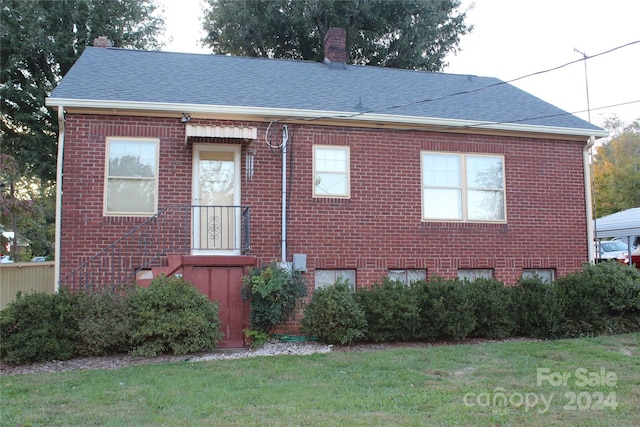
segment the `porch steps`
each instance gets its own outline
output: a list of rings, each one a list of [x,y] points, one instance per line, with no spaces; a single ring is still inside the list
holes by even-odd
[[[178,275],[184,275],[185,269],[190,271],[194,266],[201,267],[251,267],[256,265],[256,257],[249,255],[184,255],[172,254],[164,256],[163,266],[155,267],[151,267],[151,269],[143,269],[137,272],[136,277],[136,282],[139,286],[148,287],[153,279],[164,275],[167,277]]]
[[[182,273],[183,261],[183,255],[166,255],[163,266],[159,267],[153,267],[149,269],[140,270],[136,276],[136,283],[142,287],[148,287],[153,279],[165,274],[166,278],[176,274]]]

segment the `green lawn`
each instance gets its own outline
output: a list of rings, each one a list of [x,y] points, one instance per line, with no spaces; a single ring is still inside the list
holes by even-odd
[[[499,342],[471,345],[454,345],[357,352],[335,352],[305,356],[283,356],[201,362],[189,362],[133,366],[115,370],[100,370],[47,374],[5,376],[1,378],[0,423],[4,426],[106,425],[149,426],[286,426],[310,425],[327,426],[424,425],[537,426],[560,425],[598,426],[640,426],[640,334],[623,335],[572,340]]]

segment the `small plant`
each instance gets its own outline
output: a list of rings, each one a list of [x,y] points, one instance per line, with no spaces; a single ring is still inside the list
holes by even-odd
[[[218,315],[218,304],[210,301],[191,284],[183,279],[174,277],[168,278],[164,276],[153,280],[149,287],[139,289],[130,296],[128,302],[132,317],[131,354],[135,356],[150,357],[163,353],[186,354],[192,352],[215,349],[222,336],[220,329],[220,319]]]
[[[269,339],[269,335],[261,331],[254,330],[250,329],[244,329],[243,332],[245,336],[251,343],[250,347],[254,349],[259,348],[263,346],[267,343]]]
[[[77,307],[77,297],[63,288],[56,294],[36,293],[23,296],[19,293],[16,300],[0,312],[0,358],[5,361],[14,364],[56,360],[66,360],[74,357],[74,344],[76,339],[77,323],[76,317]]]
[[[300,273],[282,268],[274,264],[264,267],[251,269],[248,275],[243,276],[242,280],[243,284],[242,291],[243,299],[251,299],[249,318],[251,329],[267,334],[271,334],[277,325],[288,320],[295,312],[306,295],[307,291],[304,279]]]
[[[317,336],[319,340],[326,343],[347,345],[356,340],[364,338],[367,330],[367,321],[364,311],[356,302],[346,282],[340,280],[333,285],[315,290],[310,303],[306,308],[301,323],[301,329],[308,337]]]

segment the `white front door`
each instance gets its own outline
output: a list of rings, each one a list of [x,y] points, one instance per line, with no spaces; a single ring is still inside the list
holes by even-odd
[[[239,254],[241,247],[241,220],[240,195],[240,146],[215,144],[194,144],[193,163],[193,212],[192,245],[194,254]]]

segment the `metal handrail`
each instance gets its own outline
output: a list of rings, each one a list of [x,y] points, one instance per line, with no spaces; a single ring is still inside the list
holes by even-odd
[[[246,206],[215,206],[193,205],[191,206],[169,206],[160,210],[155,214],[91,257],[59,280],[59,286],[73,290],[90,289],[109,287],[113,289],[134,283],[139,271],[161,266],[167,254],[184,255],[194,253],[240,253],[245,254],[250,251],[250,209]]]

